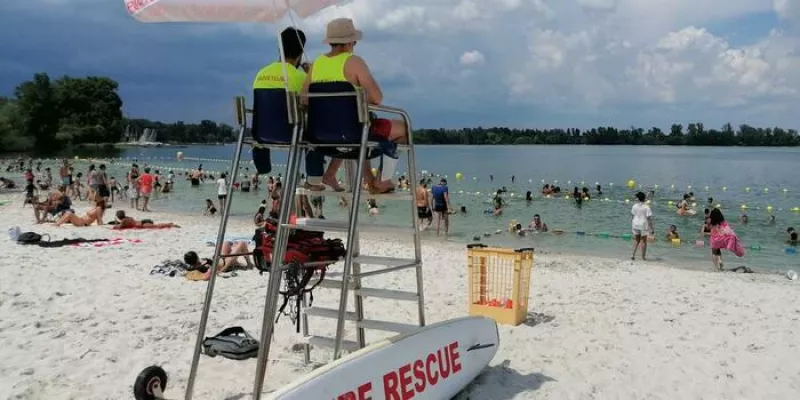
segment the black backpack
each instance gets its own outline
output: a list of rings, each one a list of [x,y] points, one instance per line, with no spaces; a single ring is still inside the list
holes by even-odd
[[[43,238],[43,236],[34,232],[25,232],[18,235],[17,242],[20,244],[37,244],[41,242]],[[47,237],[48,242],[50,239],[49,235],[45,234]]]
[[[212,357],[219,355],[226,358],[237,360],[241,360],[257,357],[259,346],[259,342],[245,331],[242,327],[232,327],[224,330],[215,336],[205,338],[202,343],[202,350],[205,355]]]

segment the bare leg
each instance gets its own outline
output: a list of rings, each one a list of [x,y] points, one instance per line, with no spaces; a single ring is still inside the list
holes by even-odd
[[[642,238],[642,251],[641,249],[642,256],[642,260],[646,260],[647,244],[647,238],[646,236]]]
[[[631,257],[632,260],[635,260],[636,253],[640,243],[641,237],[640,235],[635,235],[635,237],[633,249],[633,253]]]
[[[330,187],[336,191],[343,191],[344,189],[340,187],[336,178],[336,175],[344,160],[334,158],[330,160],[330,161],[322,178],[322,183]]]
[[[400,144],[408,144],[408,130],[406,125],[403,120],[399,120],[391,119],[391,129],[390,134],[388,138],[392,142]]]

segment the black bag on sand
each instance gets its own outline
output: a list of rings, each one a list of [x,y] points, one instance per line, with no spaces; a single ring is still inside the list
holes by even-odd
[[[240,360],[257,357],[260,342],[251,336],[241,327],[232,327],[224,330],[215,336],[204,338],[202,345],[203,353],[211,357],[219,355],[229,359]]]
[[[43,240],[43,236],[34,232],[25,232],[18,235],[17,242],[20,244],[38,244]],[[49,235],[45,234],[47,237],[48,242],[50,239]]]

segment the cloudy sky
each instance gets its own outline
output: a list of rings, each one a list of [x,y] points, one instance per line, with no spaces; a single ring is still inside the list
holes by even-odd
[[[325,23],[333,17],[350,16],[365,33],[365,38],[357,47],[384,88],[387,103],[410,109],[418,127],[505,126],[519,127],[666,126],[673,122],[703,121],[710,128],[727,122],[800,128],[800,100],[800,0],[352,0],[296,23],[309,34],[309,56],[319,55]],[[40,70],[54,75],[107,75],[120,82],[126,115],[153,119],[194,121],[205,118],[228,122],[232,121],[232,96],[247,94],[257,68],[278,57],[274,33],[292,22],[275,25],[237,24],[141,24],[128,16],[122,0],[0,0],[0,94],[11,94],[15,85]]]

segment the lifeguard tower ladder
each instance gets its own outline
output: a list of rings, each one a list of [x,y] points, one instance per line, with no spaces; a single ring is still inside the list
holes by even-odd
[[[333,360],[340,358],[343,350],[353,351],[366,346],[365,330],[374,330],[401,333],[412,331],[425,325],[421,246],[414,197],[417,188],[415,152],[411,135],[411,120],[407,112],[397,108],[367,105],[363,91],[339,84],[322,84],[318,87],[312,86],[308,95],[309,108],[305,117],[299,110],[297,97],[280,89],[261,89],[254,91],[254,110],[246,110],[244,98],[236,98],[237,113],[242,132],[246,131],[247,111],[253,112],[253,137],[260,137],[261,145],[288,150],[288,160],[277,229],[261,330],[261,336],[253,398],[260,399],[267,367],[283,274],[288,265],[282,265],[290,232],[298,229],[311,231],[342,232],[346,234],[346,251],[340,280],[325,279],[319,286],[340,290],[338,309],[315,307],[306,308],[301,316],[302,331],[305,338],[305,361],[310,362],[310,346],[333,348]],[[406,200],[410,202],[411,225],[403,226],[359,225],[359,211],[362,206],[362,188],[361,181],[365,162],[376,148],[384,148],[388,144],[369,141],[370,111],[392,114],[403,119],[409,132],[407,145],[397,145],[397,150],[407,154],[410,192],[375,196],[384,199]],[[293,223],[289,223],[293,210],[292,195],[302,193],[304,189],[298,189],[300,160],[306,152],[312,150],[342,158],[349,158],[346,162],[348,192],[323,191],[305,193],[314,195],[337,196],[350,195],[348,221],[334,221],[310,218],[297,218]],[[412,235],[414,245],[413,258],[395,258],[361,254],[360,233],[362,229],[368,232]],[[364,297],[417,302],[418,320],[415,325],[364,318]],[[404,291],[363,287],[362,278],[414,269],[417,284],[413,291]],[[282,144],[280,140],[266,140],[261,131],[265,131],[265,117],[277,117],[274,111],[282,109],[281,104],[285,104],[288,125],[278,129],[291,129],[291,142]],[[336,320],[335,337],[309,335],[308,317],[331,318]],[[353,321],[356,326],[356,341],[345,340],[345,321]],[[348,311],[348,296],[351,291],[354,296],[354,312]],[[380,266],[380,269],[362,270],[364,265]],[[312,268],[319,266],[311,263],[301,267]]]

